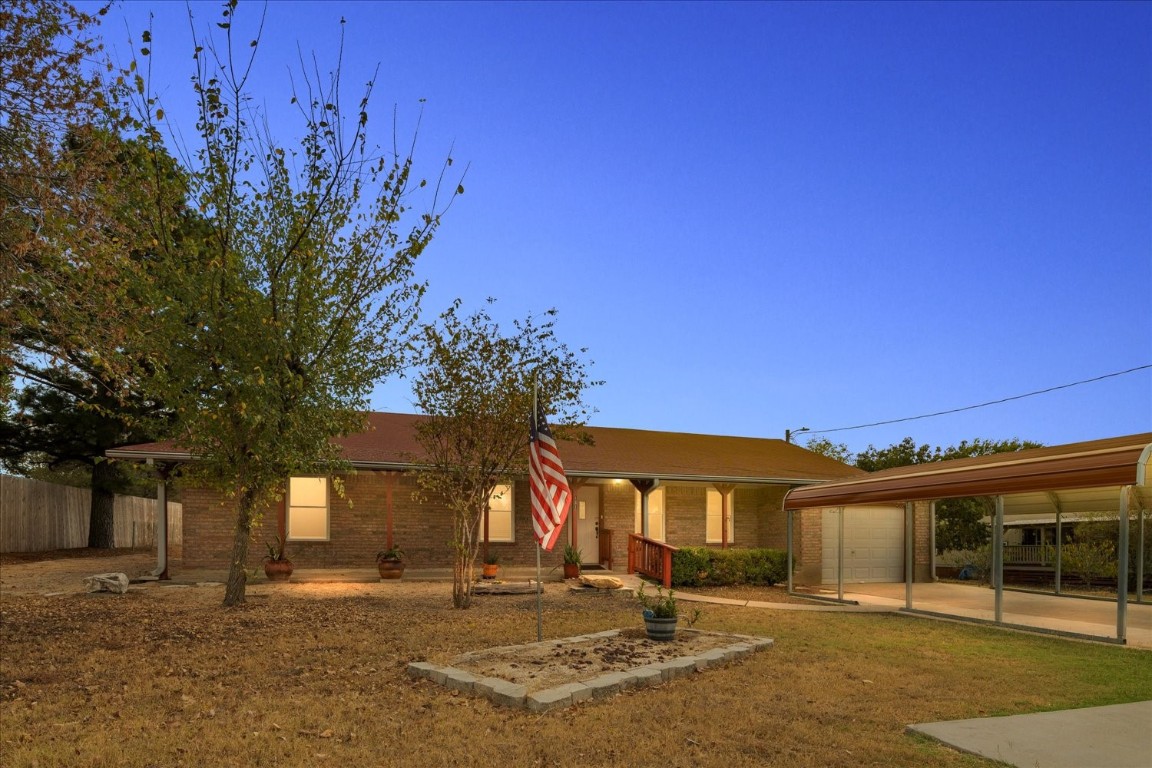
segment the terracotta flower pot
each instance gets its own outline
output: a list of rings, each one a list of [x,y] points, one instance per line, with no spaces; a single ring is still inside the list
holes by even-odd
[[[265,560],[264,565],[264,569],[266,576],[269,581],[288,581],[294,569],[293,563],[288,560]]]
[[[381,579],[401,579],[405,566],[402,560],[396,560],[382,559],[377,561],[379,575]]]
[[[485,579],[493,579],[497,577],[500,566],[497,564],[483,564],[482,569],[482,577]]]
[[[581,567],[579,563],[563,563],[563,574],[565,579],[572,579],[580,577],[580,571]]]

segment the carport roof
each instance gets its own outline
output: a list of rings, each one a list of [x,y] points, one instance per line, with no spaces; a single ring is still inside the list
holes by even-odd
[[[1149,500],[1149,478],[1152,473],[1152,432],[1134,435],[978,457],[945,461],[884,470],[861,477],[794,489],[785,500],[785,509],[797,509],[930,500],[971,496],[1013,495],[1019,497],[1037,494],[1048,501],[1048,512],[1054,507],[1062,509],[1061,496],[1077,499],[1076,508],[1101,510],[1115,508],[1118,489],[1123,486],[1136,486],[1145,506]],[[1100,493],[1084,492],[1090,489],[1099,489]]]

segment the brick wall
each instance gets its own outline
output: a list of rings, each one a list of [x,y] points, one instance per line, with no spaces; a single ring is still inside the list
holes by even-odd
[[[784,550],[786,546],[786,519],[782,507],[783,498],[787,488],[782,486],[767,486],[756,488],[737,488],[734,493],[734,526],[736,530],[736,542],[737,546],[764,547]]]
[[[702,485],[665,485],[665,537],[667,543],[674,546],[698,546],[704,543],[706,536],[706,487]]]
[[[612,530],[612,562],[614,570],[624,570],[627,566],[627,555],[628,535],[634,531],[635,519],[634,487],[628,482],[613,482],[602,485],[601,510],[603,521],[601,530]]]
[[[931,569],[931,507],[930,502],[914,502],[914,549],[913,553],[914,561],[913,578],[914,582],[924,582],[933,580]]]
[[[822,550],[822,509],[807,509],[794,511],[794,535],[796,540],[794,544],[794,558],[797,569],[794,577],[797,584],[821,584]]]
[[[298,567],[374,566],[376,553],[386,546],[387,472],[362,472],[344,476],[345,498],[330,493],[330,540],[322,542],[290,541],[287,546],[288,555]],[[442,498],[417,499],[418,488],[413,476],[397,475],[393,492],[393,542],[402,548],[410,568],[446,568],[452,565],[451,541],[453,533],[451,512]],[[185,491],[187,515],[184,565],[191,567],[227,567],[230,556],[237,508],[216,492],[196,487]],[[513,493],[515,529],[515,543],[490,543],[505,565],[535,565],[535,552],[527,481],[516,482]],[[257,566],[267,552],[263,544],[277,536],[280,512],[276,505],[264,511],[262,522],[255,529],[249,551],[249,566]],[[564,544],[570,540],[567,526],[553,552],[543,554],[542,563],[547,569],[562,562]]]
[[[288,542],[288,553],[298,567],[353,566],[371,567],[386,542],[387,472],[360,472],[345,477],[346,499],[331,494],[329,542]],[[398,475],[393,493],[394,540],[404,551],[410,568],[446,568],[451,566],[452,516],[442,499],[415,500],[416,482],[412,476]],[[235,507],[215,492],[191,487],[184,490],[184,564],[191,567],[226,567],[230,556],[235,522]],[[786,518],[781,508],[784,487],[738,488],[734,494],[735,546],[786,548]],[[706,526],[706,485],[665,484],[667,542],[677,546],[704,545]],[[627,563],[627,540],[635,525],[635,490],[629,482],[608,482],[599,486],[602,529],[612,531],[612,567],[623,570]],[[535,554],[527,480],[514,484],[513,495],[515,542],[489,544],[505,566],[534,566]],[[795,512],[795,557],[798,583],[819,583],[821,560],[821,513],[819,509]],[[930,580],[930,509],[927,503],[917,503],[915,511],[916,581]],[[265,553],[264,542],[274,539],[281,511],[275,506],[267,510],[250,546],[249,566],[259,565]],[[570,541],[570,522],[552,553],[543,553],[542,564],[547,570],[562,562],[563,546]],[[589,563],[597,560],[596,553],[584,553]]]

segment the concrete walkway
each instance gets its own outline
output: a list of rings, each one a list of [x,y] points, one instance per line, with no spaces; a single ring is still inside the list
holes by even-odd
[[[1003,594],[1002,614],[1004,623],[1103,638],[1117,638],[1116,603],[1112,601],[1005,590]],[[989,621],[995,619],[995,592],[987,586],[938,582],[913,585],[913,609]],[[905,584],[855,584],[846,586],[845,598],[859,601],[862,605],[885,606],[897,610],[905,607]],[[1128,603],[1126,619],[1127,646],[1135,648],[1152,649],[1152,603]]]
[[[1148,768],[1152,763],[1152,700],[1136,703],[1022,715],[909,725],[908,730],[936,739],[957,749],[1024,768]]]

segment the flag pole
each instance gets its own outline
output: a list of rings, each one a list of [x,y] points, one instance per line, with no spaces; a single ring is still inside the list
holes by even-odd
[[[542,592],[541,569],[541,557],[542,541],[537,540],[536,557],[536,569],[537,617],[537,641],[542,642]],[[531,415],[533,432],[538,428],[536,421],[538,414],[538,380],[534,374],[533,385],[533,402]]]

